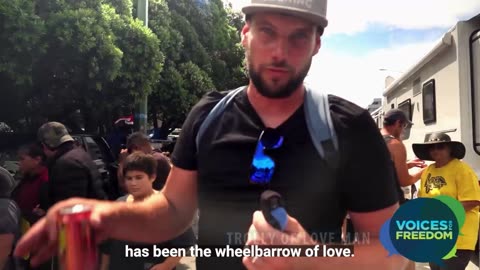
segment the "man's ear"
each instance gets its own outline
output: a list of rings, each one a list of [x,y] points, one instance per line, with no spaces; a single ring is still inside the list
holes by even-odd
[[[243,27],[241,31],[241,42],[243,47],[245,48],[248,43],[248,39],[250,30],[250,24],[248,23],[246,23]]]
[[[150,176],[150,181],[153,183],[156,179],[156,174],[154,174]]]
[[[315,43],[314,48],[313,55],[316,55],[319,51],[319,50],[321,47],[321,37],[318,33],[315,38]]]
[[[43,160],[42,161],[42,157],[38,156],[33,158],[35,159],[34,160],[39,164],[41,164]]]
[[[43,151],[45,152],[48,151],[52,152],[52,151],[45,143],[41,143]]]

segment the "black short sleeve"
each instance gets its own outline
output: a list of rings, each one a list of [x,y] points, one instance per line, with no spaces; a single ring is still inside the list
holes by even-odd
[[[341,141],[341,149],[342,167],[340,171],[341,191],[345,205],[348,211],[359,212],[367,212],[379,210],[392,205],[398,201],[398,194],[396,191],[396,184],[394,176],[394,169],[391,162],[389,152],[379,130],[370,114],[365,109],[361,108],[354,104],[337,97],[332,97],[331,105],[332,115],[335,119],[342,138]]]
[[[171,159],[173,165],[186,170],[197,170],[196,149],[195,139],[196,141],[196,135],[201,124],[210,111],[221,98],[225,96],[226,92],[209,92],[191,109],[184,123],[179,137],[176,143]]]
[[[184,233],[173,239],[169,241],[170,246],[173,247],[181,247],[192,246],[196,244],[196,239],[192,228],[188,228]]]
[[[111,254],[111,250],[112,240],[105,240],[98,246],[100,253],[107,255],[109,255]]]
[[[20,226],[19,224],[20,220],[20,209],[13,200],[7,199],[0,199],[0,234],[18,234]]]

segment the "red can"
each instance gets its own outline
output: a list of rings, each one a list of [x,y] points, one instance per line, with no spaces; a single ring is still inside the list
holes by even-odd
[[[58,254],[59,270],[96,270],[98,265],[97,256],[97,247],[92,229],[89,222],[91,211],[91,207],[79,204],[73,206],[64,208],[59,211],[58,225],[59,227],[59,247]]]

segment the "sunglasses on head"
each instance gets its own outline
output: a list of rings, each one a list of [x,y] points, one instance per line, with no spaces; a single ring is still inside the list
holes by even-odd
[[[269,156],[265,154],[265,150],[277,149],[283,145],[284,138],[275,129],[267,128],[263,130],[258,139],[256,148],[255,153],[252,160],[250,178],[251,183],[258,184],[269,184],[275,170],[275,163],[273,159]]]

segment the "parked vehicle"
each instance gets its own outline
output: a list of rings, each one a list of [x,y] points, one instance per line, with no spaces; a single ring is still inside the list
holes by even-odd
[[[459,22],[445,34],[432,50],[400,77],[387,86],[383,94],[383,103],[381,108],[371,114],[381,128],[384,112],[394,108],[402,109],[413,123],[412,127],[405,131],[404,140],[407,150],[407,159],[415,158],[411,145],[416,142],[422,142],[434,132],[445,132],[454,140],[460,141],[465,144],[467,151],[464,159],[480,177],[480,14],[468,20]]]
[[[466,155],[464,159],[475,171],[480,182],[480,13],[470,19],[459,22],[445,34],[432,50],[400,77],[387,86],[383,94],[383,106],[370,114],[381,128],[384,112],[394,108],[402,109],[414,124],[403,135],[404,141],[407,151],[407,159],[415,159],[411,144],[418,142],[424,142],[433,132],[441,132],[446,133],[454,140],[462,141],[466,148]],[[478,241],[477,243],[476,264],[478,264]],[[419,189],[419,181],[416,188]]]
[[[167,137],[168,140],[175,141],[177,140],[180,134],[181,130],[181,128],[175,128]]]

